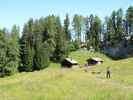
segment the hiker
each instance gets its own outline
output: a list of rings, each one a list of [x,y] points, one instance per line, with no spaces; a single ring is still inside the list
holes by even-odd
[[[110,67],[107,67],[106,76],[106,78],[110,78],[111,76],[111,72]]]

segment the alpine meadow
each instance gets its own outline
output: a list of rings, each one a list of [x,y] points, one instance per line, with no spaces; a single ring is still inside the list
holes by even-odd
[[[86,3],[82,1],[77,0],[76,4],[76,0],[60,1],[54,2],[46,0],[46,2],[40,0],[36,1],[27,1],[25,0],[20,2],[16,1],[12,2],[7,0],[1,2],[0,7],[3,10],[0,10],[1,14],[0,21],[0,100],[133,100],[133,7],[130,0],[126,0],[122,1],[118,0],[114,3],[115,0],[110,1],[110,6],[105,0],[97,1],[96,0],[92,1],[86,0]],[[89,8],[88,12],[85,11]],[[102,9],[98,9],[99,6]]]

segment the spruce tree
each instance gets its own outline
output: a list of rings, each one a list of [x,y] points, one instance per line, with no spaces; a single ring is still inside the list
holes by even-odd
[[[48,47],[47,43],[40,43],[39,46],[36,51],[34,59],[34,70],[40,70],[48,67],[50,62],[49,59],[49,54]]]
[[[56,47],[55,45],[55,50],[53,54],[53,60],[57,62],[61,62],[66,56],[67,58],[68,52],[68,47],[65,37],[64,33],[62,29],[62,25],[61,24],[60,19],[61,18],[57,17],[56,24],[56,28],[55,41]]]
[[[34,51],[35,53],[34,47],[33,32],[33,19],[30,19],[27,24],[26,23],[23,30],[23,34],[22,37],[20,41],[21,49],[21,53],[20,51],[21,55],[21,66],[19,67],[19,71],[27,71],[28,72],[33,70],[33,65]]]
[[[71,34],[69,29],[69,25],[70,23],[68,14],[66,14],[66,17],[64,21],[64,31],[67,42],[68,41],[72,40],[71,39]]]
[[[79,15],[75,14],[77,15],[74,15],[73,21],[72,24],[73,22],[72,26],[73,24],[73,29],[76,35],[76,39],[80,42],[81,42],[81,36],[82,28],[83,22],[82,24],[83,20],[83,17]]]
[[[48,67],[49,63],[49,52],[51,52],[49,48],[49,46],[47,42],[45,41],[48,41],[48,36],[46,39],[46,36],[44,40],[44,36],[43,38],[44,34],[48,34],[46,33],[44,33],[41,29],[40,22],[37,20],[36,20],[33,27],[34,37],[35,42],[34,40],[35,43],[34,44],[35,53],[34,58],[34,64],[33,69],[36,70],[40,70],[45,68]]]
[[[127,29],[128,35],[132,35],[133,33],[133,6],[130,6],[127,11],[126,14],[127,26],[128,28]]]

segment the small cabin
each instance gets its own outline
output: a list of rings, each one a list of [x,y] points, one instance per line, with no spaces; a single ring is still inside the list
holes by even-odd
[[[71,58],[67,58],[63,60],[61,64],[62,66],[63,67],[70,68],[78,66],[78,62],[75,60]]]
[[[95,57],[87,59],[87,63],[89,67],[91,65],[102,64],[103,62],[104,61],[100,58],[93,58]]]

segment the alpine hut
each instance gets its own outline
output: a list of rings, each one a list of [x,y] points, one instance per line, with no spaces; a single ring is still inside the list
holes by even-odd
[[[93,57],[88,59],[87,58],[87,62],[88,66],[92,65],[101,64],[103,63],[103,60],[101,58]]]
[[[78,66],[78,62],[75,60],[71,58],[67,58],[63,60],[61,64],[63,68],[64,67],[70,68]]]

